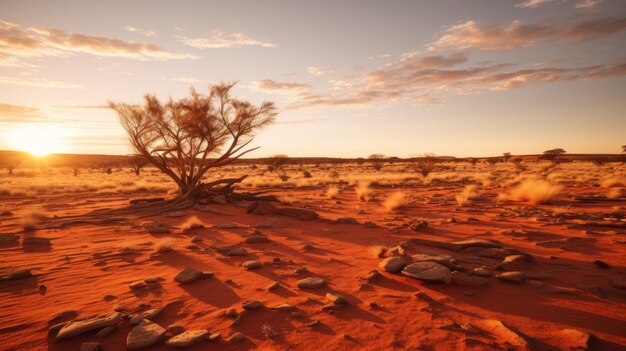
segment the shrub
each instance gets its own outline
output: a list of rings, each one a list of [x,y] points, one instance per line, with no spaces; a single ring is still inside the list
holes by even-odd
[[[561,194],[562,188],[560,185],[554,184],[543,180],[527,179],[521,183],[511,191],[509,198],[514,200],[530,202],[534,204],[542,204],[547,203],[557,198]]]
[[[335,185],[331,185],[327,190],[326,193],[326,197],[329,199],[335,199],[338,194],[340,189],[336,186]]]
[[[356,187],[355,190],[357,197],[360,201],[369,201],[371,198],[372,193],[372,189],[368,187],[370,186],[368,182],[359,182]]]
[[[459,206],[464,206],[468,204],[469,204],[470,200],[478,195],[475,185],[469,185],[465,187],[461,193],[456,195],[456,200]]]
[[[406,196],[405,192],[395,192],[388,198],[384,201],[383,206],[391,211],[399,210],[408,207],[411,203],[410,198]]]

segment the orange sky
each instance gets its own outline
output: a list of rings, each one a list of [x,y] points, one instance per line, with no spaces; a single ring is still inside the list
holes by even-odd
[[[108,100],[139,102],[146,92],[162,97],[183,97],[192,86],[203,92],[211,82],[238,80],[236,94],[255,102],[275,100],[281,111],[276,124],[260,132],[254,144],[262,148],[250,156],[257,157],[272,155],[360,157],[375,153],[404,157],[430,152],[440,155],[473,156],[496,155],[506,151],[516,154],[537,153],[559,146],[572,153],[618,153],[626,140],[626,7],[621,0],[599,0],[355,1],[334,2],[252,1],[125,2],[43,1],[0,1],[0,149],[36,148],[50,152],[121,154],[130,153],[114,112],[104,107]]]

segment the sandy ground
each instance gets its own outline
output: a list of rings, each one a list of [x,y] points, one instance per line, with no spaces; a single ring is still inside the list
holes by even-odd
[[[14,211],[1,217],[0,232],[50,238],[52,245],[23,245],[21,241],[0,246],[0,273],[31,268],[35,277],[0,281],[0,350],[78,350],[82,342],[99,341],[105,350],[124,350],[131,325],[123,319],[110,335],[98,338],[95,330],[60,342],[47,332],[52,324],[111,312],[116,308],[130,315],[161,306],[165,310],[151,321],[165,328],[175,323],[187,330],[206,329],[221,336],[216,341],[202,340],[187,350],[239,350],[258,349],[281,350],[495,350],[512,349],[553,350],[587,348],[594,350],[626,350],[626,291],[619,287],[626,277],[626,233],[623,220],[612,218],[626,203],[623,197],[611,201],[583,202],[574,197],[592,190],[591,186],[568,188],[568,196],[551,205],[534,205],[518,201],[496,202],[496,191],[484,191],[467,206],[458,206],[454,197],[464,187],[463,183],[405,187],[404,191],[416,200],[411,206],[391,213],[381,205],[382,196],[365,203],[357,200],[353,190],[344,187],[333,201],[323,195],[325,188],[298,188],[277,190],[273,193],[295,199],[289,205],[319,212],[321,220],[303,221],[280,215],[264,216],[246,213],[247,203],[207,205],[211,212],[190,209],[177,213],[141,218],[128,213],[115,223],[69,225],[58,229],[21,230],[18,222],[30,205],[42,206],[49,216],[79,215],[99,209],[128,208],[128,195],[73,195],[5,196],[1,204]],[[483,286],[426,282],[386,272],[368,281],[362,277],[379,268],[380,259],[373,252],[373,245],[394,246],[408,241],[407,254],[438,253],[452,255],[464,268],[496,267],[503,259],[485,257],[472,248],[456,252],[410,241],[415,238],[450,242],[472,238],[496,240],[502,246],[533,257],[515,269],[527,273],[524,283],[505,282],[493,277]],[[214,272],[215,276],[184,285],[173,279],[185,267]],[[230,308],[242,312],[242,302],[259,300],[264,307],[246,312],[236,324],[224,312]],[[344,295],[348,303],[331,312],[321,309],[329,303],[324,295],[329,291]],[[298,289],[295,282],[307,277],[323,277],[328,283],[324,288]],[[225,245],[239,245],[249,252],[244,256],[226,256],[214,248]],[[170,226],[170,233],[149,234],[143,225],[156,220]],[[161,282],[133,291],[128,284],[157,276]],[[429,227],[417,231],[401,226],[414,219],[425,219]],[[243,243],[256,230],[270,238],[266,243]],[[252,260],[262,261],[264,267],[246,271],[240,263]],[[205,227],[185,230],[187,220],[195,216]],[[234,332],[243,332],[246,340],[232,344],[227,340]],[[334,219],[353,216],[359,224],[336,223]],[[173,252],[154,253],[157,246],[173,247]],[[287,311],[270,308],[287,303],[296,309]],[[169,350],[162,340],[149,350]],[[600,268],[593,260],[605,261],[610,268]],[[271,282],[279,282],[280,288],[267,290]],[[63,311],[73,311],[60,318],[52,318]],[[380,193],[392,192],[396,189],[376,189]],[[194,236],[203,239],[191,247]],[[568,209],[556,213],[554,207]],[[376,226],[363,224],[371,220]]]

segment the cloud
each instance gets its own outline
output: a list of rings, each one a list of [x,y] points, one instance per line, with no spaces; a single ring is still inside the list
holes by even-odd
[[[290,125],[300,125],[317,123],[318,122],[327,120],[327,118],[310,118],[308,119],[293,120],[285,121],[278,121],[277,124]]]
[[[46,117],[42,115],[40,110],[36,108],[27,106],[15,105],[0,103],[0,123],[11,123],[34,122],[41,122],[46,120]]]
[[[446,103],[441,95],[460,95],[473,94],[488,91],[504,91],[527,86],[555,82],[565,82],[626,76],[626,59],[601,64],[584,66],[565,66],[557,61],[545,66],[498,63],[481,62],[473,64],[464,53],[452,53],[448,55],[432,55],[426,56],[415,53],[409,53],[402,56],[397,60],[376,69],[370,70],[351,80],[338,80],[333,82],[332,88],[324,91],[315,91],[311,88],[295,92],[291,101],[286,104],[285,109],[304,109],[330,107],[365,107],[369,108],[399,102],[403,102],[415,105],[435,105]]]
[[[279,93],[292,92],[300,92],[311,89],[311,85],[308,84],[294,83],[278,82],[268,79],[263,80],[259,80],[252,82],[253,88],[267,92],[275,92]]]
[[[123,28],[126,30],[130,32],[140,33],[141,34],[147,37],[152,37],[156,35],[156,32],[151,30],[146,30],[129,25],[127,25]]]
[[[83,87],[77,84],[70,83],[50,80],[43,78],[35,78],[25,77],[27,78],[18,77],[0,76],[0,84],[17,85],[25,86],[42,87],[50,88],[73,89],[83,89]]]
[[[306,67],[305,70],[309,75],[315,77],[319,77],[328,73],[327,71],[319,67],[313,66],[308,66],[310,67]]]
[[[153,44],[146,44],[105,37],[92,36],[64,31],[52,28],[42,27],[25,27],[12,23],[0,21],[0,54],[14,56],[36,57],[49,56],[68,56],[78,53],[85,53],[97,56],[108,57],[120,57],[141,60],[158,60],[189,59],[197,57],[188,54],[172,52]]]
[[[516,7],[521,8],[534,8],[546,4],[557,2],[561,3],[569,1],[567,0],[526,0],[515,5]],[[575,8],[580,9],[590,9],[595,7],[599,5],[604,0],[580,0],[575,3]]]
[[[471,20],[454,25],[445,30],[442,36],[430,47],[432,51],[448,49],[457,50],[465,50],[472,49],[486,51],[503,51],[534,46],[547,41],[558,39],[563,39],[574,42],[579,42],[596,39],[620,32],[626,29],[626,18],[600,18],[563,25],[533,24],[525,24],[521,21],[517,20],[506,26],[490,25],[483,25]]]
[[[203,81],[192,77],[177,77],[170,80],[175,81],[183,83],[197,83]]]
[[[274,48],[278,46],[272,42],[256,40],[240,32],[228,34],[223,33],[221,30],[214,30],[211,35],[207,37],[191,38],[183,36],[177,36],[186,45],[201,49],[216,48],[234,48],[246,46],[257,46],[269,48]]]

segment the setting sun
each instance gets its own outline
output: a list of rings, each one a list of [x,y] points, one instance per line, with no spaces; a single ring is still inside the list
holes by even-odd
[[[64,152],[64,133],[62,129],[58,127],[38,126],[27,126],[16,130],[10,134],[10,142],[13,148],[20,151],[24,151],[38,157],[42,157],[52,153]]]

